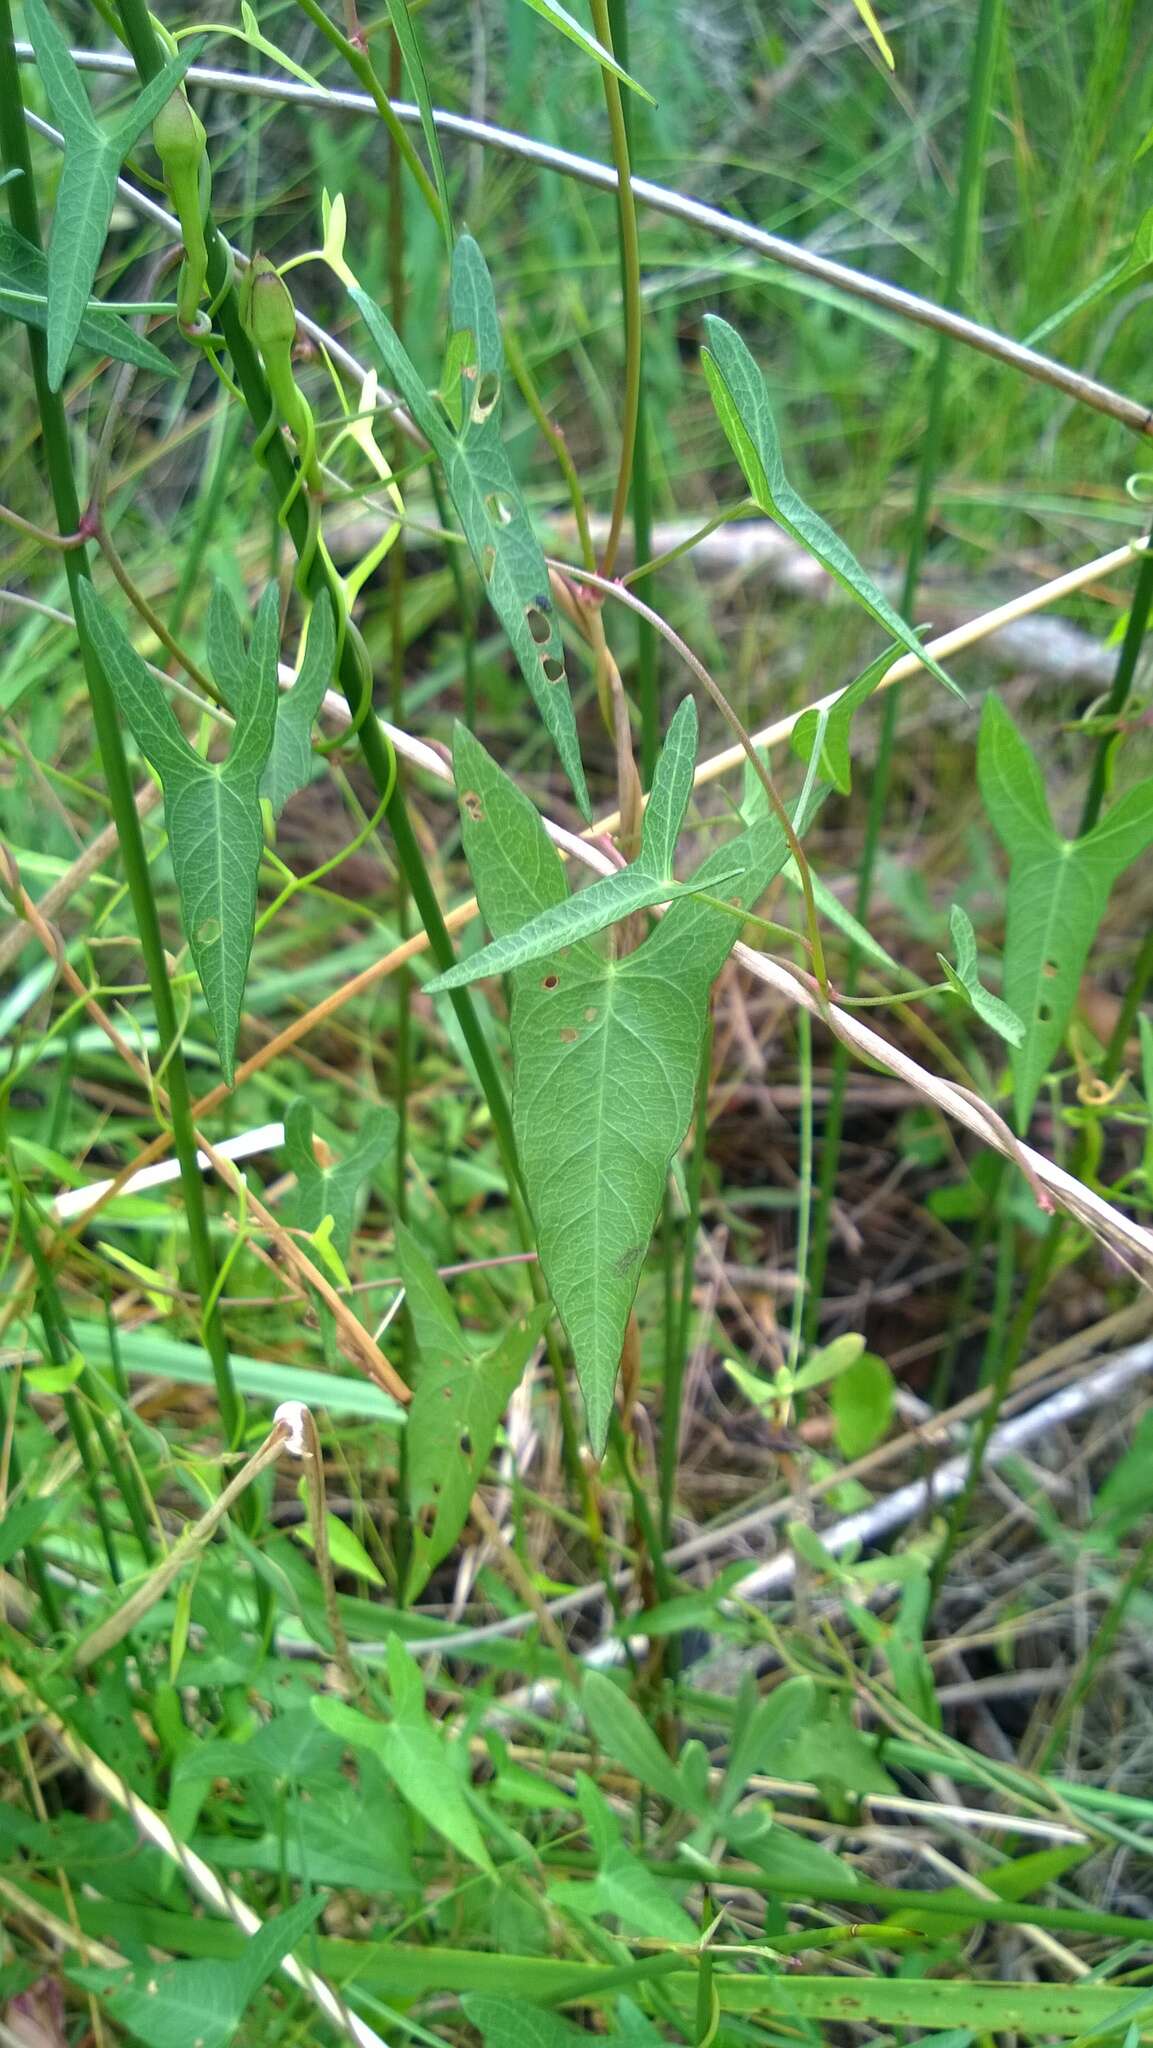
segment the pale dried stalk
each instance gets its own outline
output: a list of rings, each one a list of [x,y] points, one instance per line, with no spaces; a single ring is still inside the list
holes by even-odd
[[[106,1797],[130,1815],[144,1837],[180,1868],[192,1889],[211,1906],[228,1917],[249,1937],[261,1933],[264,1923],[240,1897],[224,1884],[205,1861],[175,1837],[165,1821],[118,1775],[64,1725],[10,1668],[0,1666],[0,1686],[35,1710],[39,1727]],[[324,2015],[362,2048],[387,2048],[387,2043],[341,1999],[326,1980],[291,1954],[281,1959],[278,1968],[311,1998]],[[125,1959],[107,1952],[108,1960],[121,1965]]]
[[[114,1613],[83,1637],[74,1652],[73,1662],[76,1669],[85,1669],[121,1642],[163,1596],[185,1567],[202,1552],[232,1505],[259,1475],[279,1458],[286,1445],[287,1429],[278,1421],[259,1448],[229,1482],[197,1523],[186,1527],[170,1551]]]

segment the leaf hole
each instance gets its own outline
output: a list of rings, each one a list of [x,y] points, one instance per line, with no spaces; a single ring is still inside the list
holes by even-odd
[[[532,638],[537,645],[546,645],[551,637],[551,624],[546,612],[539,604],[533,604],[526,607],[525,616]]]
[[[478,792],[470,789],[463,792],[461,796],[461,803],[469,819],[475,823],[483,822],[485,815],[482,801]]]
[[[489,543],[482,549],[481,564],[482,574],[486,583],[491,582],[496,563],[496,548]]]
[[[459,1446],[462,1453],[467,1456],[471,1454],[473,1446],[471,1436],[468,1430],[463,1430],[460,1435]]]
[[[211,945],[221,938],[221,924],[218,918],[208,917],[200,922],[195,931],[194,935],[197,943],[201,945]]]
[[[483,422],[492,412],[500,397],[501,381],[496,372],[488,371],[479,377],[471,411],[472,422],[479,424]]]
[[[559,977],[555,974],[549,974],[544,977],[541,986],[547,991],[553,991],[558,985]]]
[[[563,661],[551,656],[545,656],[542,661],[542,669],[547,681],[554,684],[561,682],[565,677],[565,667]]]
[[[509,501],[498,492],[494,492],[487,495],[484,502],[486,510],[495,524],[505,527],[511,524],[513,519],[513,509]]]

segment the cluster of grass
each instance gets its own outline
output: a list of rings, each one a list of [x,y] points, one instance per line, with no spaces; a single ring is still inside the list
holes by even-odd
[[[0,306],[11,368],[1,404],[0,1109],[0,2040],[190,2048],[311,2040],[562,2048],[581,2036],[715,2048],[846,2039],[964,2048],[993,2036],[1137,2044],[1153,2025],[1148,1705],[1153,1066],[1146,462],[1153,28],[1131,0],[979,0],[877,25],[867,7],[478,0],[471,10],[390,0],[375,18],[305,0],[157,21],[144,6],[0,2]]]

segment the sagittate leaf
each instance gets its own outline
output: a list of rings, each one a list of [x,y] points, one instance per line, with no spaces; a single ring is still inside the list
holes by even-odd
[[[173,59],[142,89],[124,119],[108,133],[95,120],[80,73],[63,35],[41,0],[27,0],[26,19],[50,107],[64,138],[64,160],[57,194],[48,258],[48,376],[51,389],[58,389],[85,316],[115,202],[117,177],[124,158],[155,117],[198,54],[199,45],[192,45],[180,56]]]
[[[335,626],[331,599],[326,591],[319,597],[310,615],[307,636],[295,681],[278,698],[273,746],[261,785],[261,795],[270,802],[274,817],[278,817],[289,798],[311,781],[313,766],[311,734],[320,706],[332,678],[335,661]]]
[[[550,591],[546,563],[519,486],[504,449],[500,427],[504,366],[503,349],[491,280],[478,244],[466,234],[455,245],[451,284],[451,318],[454,335],[466,337],[452,352],[460,371],[460,392],[454,395],[457,431],[436,405],[386,317],[358,285],[350,293],[366,323],[388,380],[399,392],[442,465],[449,493],[477,568],[586,819],[591,815],[565,666],[563,644]]]
[[[285,1215],[294,1225],[312,1234],[329,1217],[333,1220],[332,1240],[342,1260],[348,1258],[362,1188],[396,1144],[397,1114],[389,1105],[379,1105],[362,1116],[358,1141],[344,1158],[321,1165],[314,1146],[312,1105],[305,1098],[296,1098],[286,1108],[284,1118],[285,1150],[298,1187]]]
[[[465,1858],[491,1874],[493,1866],[468,1800],[445,1733],[428,1713],[420,1670],[397,1635],[389,1638],[389,1675],[395,1718],[387,1723],[374,1720],[332,1697],[316,1697],[311,1704],[320,1722],[352,1747],[373,1752],[403,1799]]]
[[[205,997],[226,1079],[232,1081],[241,1009],[253,937],[262,836],[259,788],[273,742],[277,694],[278,592],[272,583],[260,605],[231,747],[225,762],[209,763],[193,750],[177,723],[160,684],[87,582],[80,585],[80,607],[84,628],[137,743],[160,777],[165,799],[165,817],[185,934]]]
[[[628,915],[697,891],[696,881],[680,884],[671,879],[676,843],[690,797],[698,727],[694,700],[685,698],[675,714],[657,768],[643,822],[641,850],[636,862],[548,908],[515,931],[505,934],[428,984],[429,993],[447,992],[486,977],[509,972],[595,935]],[[713,877],[708,886],[712,894],[725,878]]]
[[[0,313],[44,331],[48,326],[48,262],[42,251],[27,240],[8,224],[0,221]],[[163,377],[175,376],[175,370],[161,351],[112,310],[90,303],[81,318],[76,339],[98,354],[129,363]]]
[[[545,1278],[572,1344],[593,1448],[599,1453],[605,1441],[622,1341],[670,1163],[690,1120],[709,990],[739,930],[738,922],[696,895],[679,898],[637,951],[610,959],[589,939],[560,948],[511,974],[515,1133]],[[454,751],[464,842],[484,918],[497,939],[567,900],[568,886],[561,862],[534,807],[463,727],[457,726]],[[769,816],[715,852],[693,878],[700,889],[715,881],[729,903],[751,906],[784,864],[788,849],[779,822]]]
[[[985,809],[1010,858],[1003,988],[1005,1002],[1024,1026],[1024,1036],[1013,1056],[1015,1108],[1019,1130],[1026,1129],[1042,1081],[1063,1038],[1089,953],[1117,878],[1153,841],[1153,779],[1137,785],[1120,798],[1091,832],[1076,841],[1063,838],[1053,827],[1039,766],[999,699],[989,696],[983,709],[978,754],[978,776]]]
[[[497,1428],[552,1311],[546,1302],[512,1325],[495,1348],[479,1358],[471,1351],[433,1266],[409,1230],[397,1225],[397,1253],[408,1302],[426,1304],[418,1324],[421,1355],[406,1431],[409,1497],[414,1526],[407,1598],[416,1599],[436,1565],[453,1549],[467,1518],[472,1497],[492,1450]],[[436,1318],[430,1321],[428,1304],[437,1302]]]
[[[555,1882],[548,1887],[551,1900],[556,1904],[583,1917],[612,1916],[627,1933],[678,1943],[695,1942],[698,1930],[679,1902],[681,1888],[662,1879],[623,1845],[618,1824],[599,1788],[583,1773],[577,1773],[577,1794],[597,1856],[597,1875],[591,1882]]]
[[[956,956],[956,967],[941,953],[938,959],[949,983],[983,1021],[1010,1045],[1019,1047],[1025,1039],[1025,1028],[1021,1020],[1010,1007],[988,991],[980,981],[976,939],[971,921],[961,906],[953,905],[950,914],[950,925]]]
[[[962,693],[880,591],[847,546],[822,517],[806,504],[785,476],[780,444],[765,382],[750,352],[734,329],[716,315],[704,317],[708,345],[701,358],[716,412],[757,504],[814,557],[901,646],[917,657],[942,684],[963,699]]]
[[[102,1995],[112,2017],[148,2048],[226,2048],[233,2042],[250,2001],[282,1960],[307,1935],[325,1902],[318,1894],[291,1904],[248,1939],[238,1958],[164,1964],[148,1963],[136,1969],[116,1970],[66,1966],[71,1980]]]

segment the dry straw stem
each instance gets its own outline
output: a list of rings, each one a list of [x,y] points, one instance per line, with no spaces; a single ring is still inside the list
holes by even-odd
[[[640,178],[629,178],[635,201],[715,237],[741,245],[772,262],[955,340],[1065,394],[1072,399],[1117,420],[1138,434],[1153,434],[1153,414],[1148,407],[1055,360],[901,288],[841,264],[680,193]],[[477,119],[437,110],[432,118],[443,132],[615,194],[619,183],[614,167]],[[306,86],[296,81],[262,78],[210,66],[191,66],[187,78],[228,92],[272,98],[282,103],[373,114],[378,110],[370,97],[361,93]],[[134,71],[132,60],[123,52],[106,53],[78,50],[72,54],[80,67],[124,75]],[[392,101],[394,114],[406,125],[420,124],[418,107]],[[138,207],[142,196],[122,179],[121,190]],[[35,61],[30,43],[15,46],[20,60]],[[156,216],[164,211],[150,201],[146,209]],[[41,133],[53,135],[44,122],[35,122]],[[169,215],[170,233],[179,231]]]
[[[260,1933],[264,1924],[238,1895],[225,1885],[205,1861],[175,1837],[167,1824],[126,1782],[71,1732],[11,1668],[0,1665],[0,1687],[36,1717],[37,1726],[73,1764],[77,1766],[100,1793],[129,1814],[143,1836],[181,1870],[192,1889],[213,1908],[228,1917],[249,1937]],[[279,1969],[310,1998],[329,2021],[363,2048],[388,2048],[388,2044],[344,2003],[328,1982],[290,1953],[280,1961]],[[125,1958],[108,1952],[101,1960],[122,1966]],[[68,1930],[68,1944],[75,1946],[75,1936]]]
[[[278,1459],[286,1446],[287,1430],[279,1421],[245,1465],[236,1473],[198,1522],[186,1527],[167,1555],[113,1614],[82,1638],[72,1657],[76,1670],[85,1669],[121,1642],[161,1598],[183,1570],[203,1550],[234,1503],[263,1470]]]

